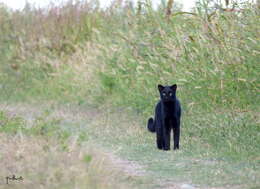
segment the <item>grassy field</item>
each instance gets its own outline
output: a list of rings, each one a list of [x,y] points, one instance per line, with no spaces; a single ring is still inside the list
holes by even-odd
[[[147,4],[142,5],[141,10],[117,1],[106,10],[100,9],[96,3],[79,2],[75,3],[69,2],[60,7],[51,6],[46,10],[27,6],[21,11],[12,11],[0,4],[0,140],[1,178],[0,188],[6,188],[4,177],[14,174],[21,175],[26,179],[21,183],[12,183],[13,188],[26,188],[40,185],[44,188],[184,188],[186,183],[196,188],[260,188],[260,161],[259,78],[260,42],[259,7],[249,3],[235,5],[235,9],[231,11],[217,9],[205,2],[198,5],[191,14],[180,11],[175,4],[171,15],[165,16],[166,5],[162,4],[158,10],[154,10]],[[153,115],[154,105],[158,100],[157,84],[178,84],[178,96],[182,103],[183,111],[180,150],[167,152],[158,151],[155,146],[155,136],[147,131],[146,122],[149,116]]]

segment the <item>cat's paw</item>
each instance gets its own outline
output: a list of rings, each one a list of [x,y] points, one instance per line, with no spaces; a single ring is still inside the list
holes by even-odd
[[[157,148],[161,150],[163,149],[163,146],[161,144],[157,144]]]
[[[176,146],[172,149],[174,150],[178,150],[179,148],[179,146]]]
[[[164,147],[163,150],[168,151],[170,150],[170,147]]]

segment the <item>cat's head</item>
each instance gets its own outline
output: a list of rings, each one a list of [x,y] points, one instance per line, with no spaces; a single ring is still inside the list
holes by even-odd
[[[175,84],[171,86],[163,86],[159,84],[158,87],[159,93],[160,91],[160,96],[162,101],[167,102],[174,101],[176,97],[176,95],[177,85]]]

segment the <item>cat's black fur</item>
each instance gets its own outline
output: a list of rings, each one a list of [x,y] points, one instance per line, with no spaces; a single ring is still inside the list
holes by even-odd
[[[158,149],[169,150],[170,150],[170,138],[171,130],[173,130],[173,134],[174,148],[172,149],[179,149],[180,127],[181,110],[181,106],[179,101],[176,96],[177,85],[175,84],[171,86],[166,86],[158,85],[158,91],[159,89],[161,99],[156,106],[155,111],[155,118],[149,118],[147,126],[149,131],[154,132],[156,132],[157,141],[157,145]]]

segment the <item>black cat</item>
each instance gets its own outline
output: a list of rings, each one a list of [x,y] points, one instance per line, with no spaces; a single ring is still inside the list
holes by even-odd
[[[148,126],[148,130],[152,132],[156,132],[157,140],[157,145],[158,149],[169,150],[170,150],[170,137],[171,129],[173,129],[174,149],[179,149],[180,127],[181,110],[181,106],[179,101],[176,96],[176,93],[177,85],[175,84],[171,86],[166,86],[158,85],[158,87],[160,94],[161,99],[156,106],[155,111],[155,118],[149,118],[147,128]]]

